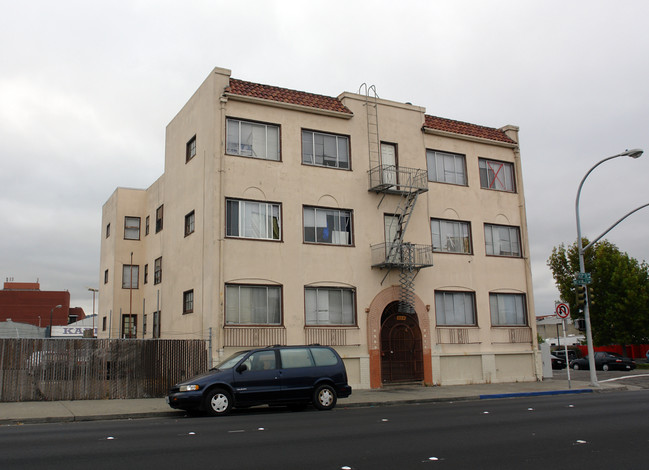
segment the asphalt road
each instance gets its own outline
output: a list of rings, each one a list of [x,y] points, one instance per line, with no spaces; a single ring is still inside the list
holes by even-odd
[[[632,371],[603,371],[597,370],[596,374],[598,382],[614,382],[621,385],[626,385],[632,387],[637,387],[649,389],[649,369],[635,369]],[[571,380],[586,382],[590,382],[590,371],[586,370],[571,370],[570,371]],[[563,370],[554,370],[552,380],[567,381],[567,372],[564,368]]]
[[[275,409],[250,409],[221,418],[189,417],[0,427],[0,465],[1,469],[158,469],[353,469],[541,469],[556,468],[621,469],[646,467],[649,436],[649,390],[540,397],[346,409],[338,408],[330,412],[305,411],[296,413]]]

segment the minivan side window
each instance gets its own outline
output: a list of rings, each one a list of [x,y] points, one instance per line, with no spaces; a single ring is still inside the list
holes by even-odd
[[[311,348],[311,350],[316,366],[329,366],[336,365],[338,362],[337,358],[334,353],[330,349],[322,348]]]
[[[270,350],[271,351],[262,351],[256,352],[250,355],[242,364],[247,366],[247,370],[254,371],[271,370],[276,369],[276,360],[274,351]]]
[[[308,348],[293,348],[289,349],[280,349],[280,353],[282,368],[290,368],[313,367],[314,363]]]

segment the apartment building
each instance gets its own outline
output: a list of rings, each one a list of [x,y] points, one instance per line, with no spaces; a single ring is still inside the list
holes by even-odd
[[[439,385],[538,380],[542,374],[537,350],[528,241],[517,127],[491,128],[428,115],[423,107],[379,98],[373,86],[331,97],[233,79],[230,71],[216,67],[166,128],[165,173],[147,189],[118,188],[103,206],[98,337],[208,339],[214,361],[242,348],[280,344],[320,343],[334,346],[345,360],[351,384],[358,388],[377,388],[387,383],[412,381]]]

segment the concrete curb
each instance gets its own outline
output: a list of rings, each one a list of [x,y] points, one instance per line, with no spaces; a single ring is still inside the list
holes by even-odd
[[[478,398],[482,400],[487,399],[510,398],[522,397],[543,396],[553,395],[576,394],[593,393],[593,389],[576,389],[572,390],[570,389],[568,390],[545,391],[533,392],[505,393],[497,394],[492,394],[480,395]]]
[[[388,400],[371,400],[346,403],[341,399],[338,403],[337,408],[360,408],[393,406],[409,404],[438,403],[464,401],[473,401],[490,399],[521,398],[537,396],[550,396],[572,394],[599,393],[629,390],[623,385],[622,387],[595,389],[587,388],[539,391],[504,393],[482,394],[436,397],[424,397],[392,398]],[[189,415],[186,411],[174,409],[130,412],[126,411],[111,413],[83,414],[72,410],[66,407],[66,413],[52,416],[34,416],[21,419],[15,418],[0,418],[0,426],[13,425],[57,423],[109,420],[143,419],[148,418],[182,418]]]
[[[64,416],[44,417],[37,417],[21,419],[10,418],[0,419],[0,426],[34,424],[42,424],[61,423],[112,420],[139,419],[162,417],[184,417],[186,413],[178,410],[148,412],[128,413],[115,414],[95,415]]]

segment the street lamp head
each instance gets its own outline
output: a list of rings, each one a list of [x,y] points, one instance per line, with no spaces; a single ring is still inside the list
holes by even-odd
[[[54,309],[58,308],[62,308],[62,305],[56,305],[54,308]]]
[[[622,156],[628,156],[635,159],[640,157],[643,153],[643,150],[641,149],[636,148],[636,149],[627,150],[619,155]]]

